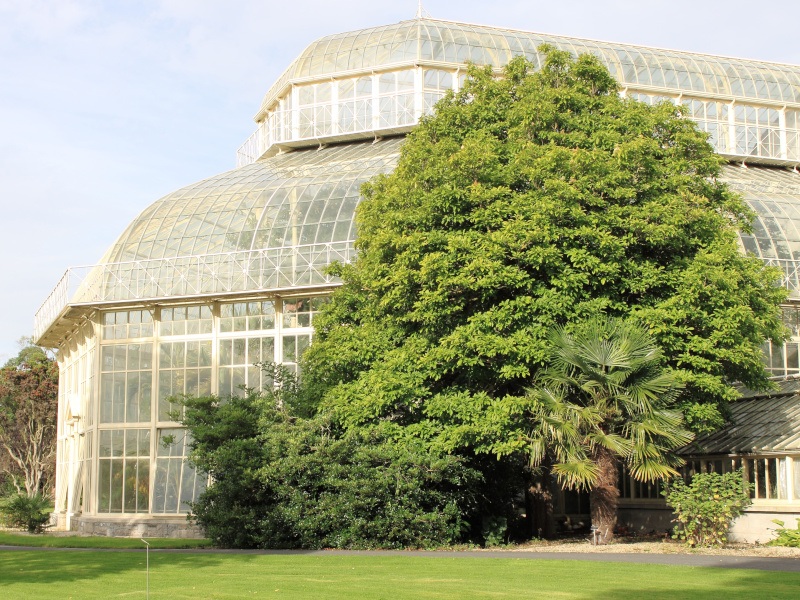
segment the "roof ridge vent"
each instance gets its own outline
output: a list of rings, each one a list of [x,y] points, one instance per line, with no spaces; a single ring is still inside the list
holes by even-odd
[[[415,16],[416,19],[428,18],[432,18],[429,12],[423,7],[422,0],[418,0],[418,5],[417,12]]]

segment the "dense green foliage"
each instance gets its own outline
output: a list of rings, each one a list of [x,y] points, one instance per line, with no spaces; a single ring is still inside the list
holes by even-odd
[[[721,546],[727,541],[727,533],[733,521],[741,515],[747,507],[751,505],[750,493],[752,486],[744,480],[743,472],[740,470],[723,474],[713,473],[697,473],[691,478],[691,483],[687,485],[683,478],[677,477],[666,484],[663,493],[669,506],[674,510],[678,524],[673,537],[686,540],[689,546]]]
[[[358,213],[358,257],[354,264],[333,266],[343,283],[316,321],[315,341],[303,358],[303,385],[298,395],[289,381],[262,397],[188,399],[184,421],[195,439],[192,460],[215,481],[192,510],[211,538],[225,546],[282,547],[392,547],[442,544],[459,540],[467,526],[493,544],[506,535],[499,525],[513,514],[479,489],[511,499],[512,479],[504,476],[524,461],[553,466],[561,481],[615,492],[617,461],[627,462],[639,479],[656,479],[671,473],[670,451],[689,439],[674,409],[683,409],[686,423],[699,432],[722,424],[735,380],[757,389],[769,385],[762,365],[761,342],[784,337],[778,306],[786,292],[775,285],[777,272],[738,251],[737,230],[747,229],[753,215],[742,200],[717,180],[721,163],[703,134],[670,103],[652,107],[620,96],[612,76],[592,55],[577,57],[546,47],[540,70],[521,58],[511,62],[500,79],[489,69],[474,68],[459,94],[449,94],[406,140],[396,170],[365,185]],[[601,365],[602,382],[594,364],[580,376],[573,370],[546,395],[526,393],[551,356],[549,332],[558,327],[565,338],[600,315],[638,322],[648,338],[641,365]],[[575,430],[568,436],[544,429],[559,418]]]
[[[549,338],[551,349],[546,368],[537,376],[537,384],[529,393],[532,404],[528,420],[532,423],[528,438],[530,458],[536,467],[550,460],[551,471],[565,488],[586,488],[590,490],[592,525],[597,528],[596,540],[605,544],[612,538],[617,519],[619,465],[623,464],[634,478],[643,481],[654,481],[679,474],[672,466],[678,461],[671,453],[687,443],[694,437],[683,426],[680,411],[668,409],[680,388],[675,373],[665,370],[662,353],[652,338],[639,324],[603,318],[584,322],[571,333],[556,327]]]
[[[776,535],[775,539],[771,540],[769,545],[800,548],[800,517],[796,521],[796,528],[789,528],[785,526],[785,522],[776,518],[772,522],[779,526],[775,530]]]
[[[282,386],[273,392],[259,395],[252,392],[223,400],[213,397],[186,399],[184,422],[193,437],[191,459],[201,470],[210,473],[215,481],[192,507],[192,513],[214,543],[224,547],[292,548],[382,548],[427,547],[450,544],[460,541],[467,530],[463,515],[475,511],[479,474],[458,457],[429,452],[417,442],[392,440],[375,428],[341,433],[325,415],[303,418],[292,415],[294,382],[284,371]]]
[[[358,257],[355,264],[336,267],[344,282],[318,321],[315,342],[305,356],[304,373],[308,404],[332,410],[337,421],[351,428],[382,422],[415,434],[433,447],[503,453],[525,446],[524,390],[547,357],[547,332],[554,326],[567,326],[601,314],[639,319],[663,350],[665,363],[685,387],[679,400],[693,429],[701,430],[721,424],[726,402],[737,396],[730,382],[739,381],[758,389],[767,385],[759,348],[765,338],[782,339],[778,305],[786,293],[774,285],[777,273],[738,251],[736,229],[748,227],[752,214],[742,200],[717,180],[721,162],[702,134],[669,103],[652,106],[619,97],[617,84],[593,56],[570,57],[552,49],[538,72],[522,58],[512,61],[498,79],[487,69],[473,68],[461,92],[447,97],[406,139],[396,171],[366,184],[358,211]]]
[[[23,528],[30,533],[41,533],[49,521],[49,515],[50,501],[40,494],[30,495],[17,493],[0,500],[0,516],[7,526]]]

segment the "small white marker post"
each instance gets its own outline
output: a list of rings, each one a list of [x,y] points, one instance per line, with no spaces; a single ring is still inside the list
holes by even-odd
[[[146,599],[149,600],[149,549],[150,545],[147,541],[142,538],[139,539],[146,545]]]

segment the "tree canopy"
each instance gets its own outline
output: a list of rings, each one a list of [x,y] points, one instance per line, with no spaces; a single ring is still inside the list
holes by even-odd
[[[4,455],[0,464],[6,470],[4,474],[19,491],[24,487],[26,494],[32,497],[39,493],[48,494],[53,484],[56,453],[56,435],[58,392],[58,364],[41,348],[33,345],[31,340],[23,338],[19,355],[10,359],[0,371],[0,451]]]
[[[766,338],[782,340],[779,306],[786,293],[775,285],[777,273],[738,250],[737,230],[747,230],[753,216],[743,200],[718,180],[721,162],[702,133],[670,102],[651,106],[620,96],[616,82],[598,60],[544,47],[546,59],[539,70],[522,58],[513,59],[499,78],[488,68],[472,68],[460,93],[448,95],[405,141],[397,169],[366,184],[357,213],[358,257],[354,264],[334,267],[344,282],[318,321],[315,342],[305,356],[304,377],[307,402],[333,412],[349,428],[381,421],[446,447],[510,454],[524,445],[515,428],[525,388],[546,360],[548,331],[602,315],[637,318],[663,349],[664,362],[685,388],[677,401],[696,430],[721,425],[726,403],[736,398],[735,381],[758,389],[768,385],[759,348]]]

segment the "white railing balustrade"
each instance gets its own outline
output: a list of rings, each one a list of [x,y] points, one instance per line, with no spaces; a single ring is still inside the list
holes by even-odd
[[[790,292],[789,297],[792,299],[800,299],[800,261],[784,259],[763,259],[766,265],[780,268],[782,272],[781,281],[781,286],[786,288]]]
[[[254,133],[250,135],[246,141],[238,148],[236,156],[236,167],[239,168],[253,163],[262,155],[262,143],[261,126]]]
[[[121,262],[69,268],[36,314],[34,321],[34,338],[39,339],[68,306],[89,305],[101,303],[149,300],[256,291],[265,291],[330,284],[337,281],[324,271],[333,262],[349,263],[354,259],[355,253],[353,241],[345,241],[192,256]]]

